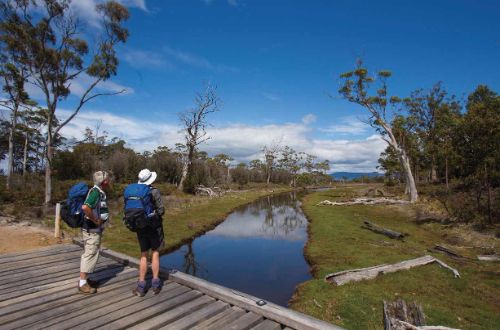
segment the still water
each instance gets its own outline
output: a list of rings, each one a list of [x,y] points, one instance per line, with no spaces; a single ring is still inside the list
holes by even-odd
[[[161,257],[161,265],[166,268],[173,268],[224,286],[285,306],[292,295],[296,285],[311,278],[308,265],[303,257],[303,248],[307,240],[307,220],[302,212],[296,193],[285,193],[260,199],[231,213],[224,222],[211,231],[176,250]]]

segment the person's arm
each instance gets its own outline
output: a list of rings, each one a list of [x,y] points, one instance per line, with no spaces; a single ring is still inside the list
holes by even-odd
[[[101,225],[101,220],[95,217],[92,210],[88,205],[84,204],[82,207],[82,209],[87,218],[98,226]]]
[[[159,190],[155,188],[153,188],[151,192],[153,197],[153,201],[156,208],[156,211],[159,216],[163,216],[165,212],[165,210],[161,196]]]
[[[89,193],[83,205],[82,206],[82,210],[84,213],[87,219],[88,219],[97,225],[100,226],[102,222],[101,221],[99,217],[94,214],[93,209],[97,207],[97,203],[99,203],[100,195],[99,191],[96,189],[92,189]]]

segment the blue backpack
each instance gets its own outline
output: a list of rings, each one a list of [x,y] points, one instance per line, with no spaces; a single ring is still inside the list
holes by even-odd
[[[149,185],[134,183],[127,186],[124,191],[124,214],[123,223],[128,229],[134,232],[147,226],[151,225],[152,221],[155,216],[155,211],[151,189]]]
[[[89,188],[86,183],[82,182],[76,184],[71,187],[68,193],[67,199],[62,203],[61,212],[61,216],[67,225],[72,228],[76,228],[81,227],[84,220],[84,214],[82,208],[86,198],[89,191]]]

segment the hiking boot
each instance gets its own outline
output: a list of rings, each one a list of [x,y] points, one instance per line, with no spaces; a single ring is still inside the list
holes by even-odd
[[[97,288],[99,284],[99,281],[91,280],[92,279],[87,279],[87,282],[89,286],[93,288]]]
[[[87,283],[82,286],[78,286],[78,292],[84,294],[93,294],[97,292],[96,288],[91,287],[88,283]]]
[[[137,283],[137,287],[133,290],[133,294],[137,296],[141,297],[145,296],[146,292],[146,282],[144,281],[138,281]]]
[[[162,288],[162,284],[160,279],[158,278],[152,280],[152,290],[155,295],[160,293],[160,292]]]

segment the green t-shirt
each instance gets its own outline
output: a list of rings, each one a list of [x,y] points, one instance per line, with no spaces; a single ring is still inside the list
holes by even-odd
[[[104,221],[107,221],[109,218],[109,214],[106,195],[101,190],[94,186],[90,191],[84,203],[86,205],[91,208],[95,216]]]
[[[86,205],[92,209],[95,209],[100,198],[100,193],[98,189],[94,189],[92,188],[86,199],[84,203]]]

